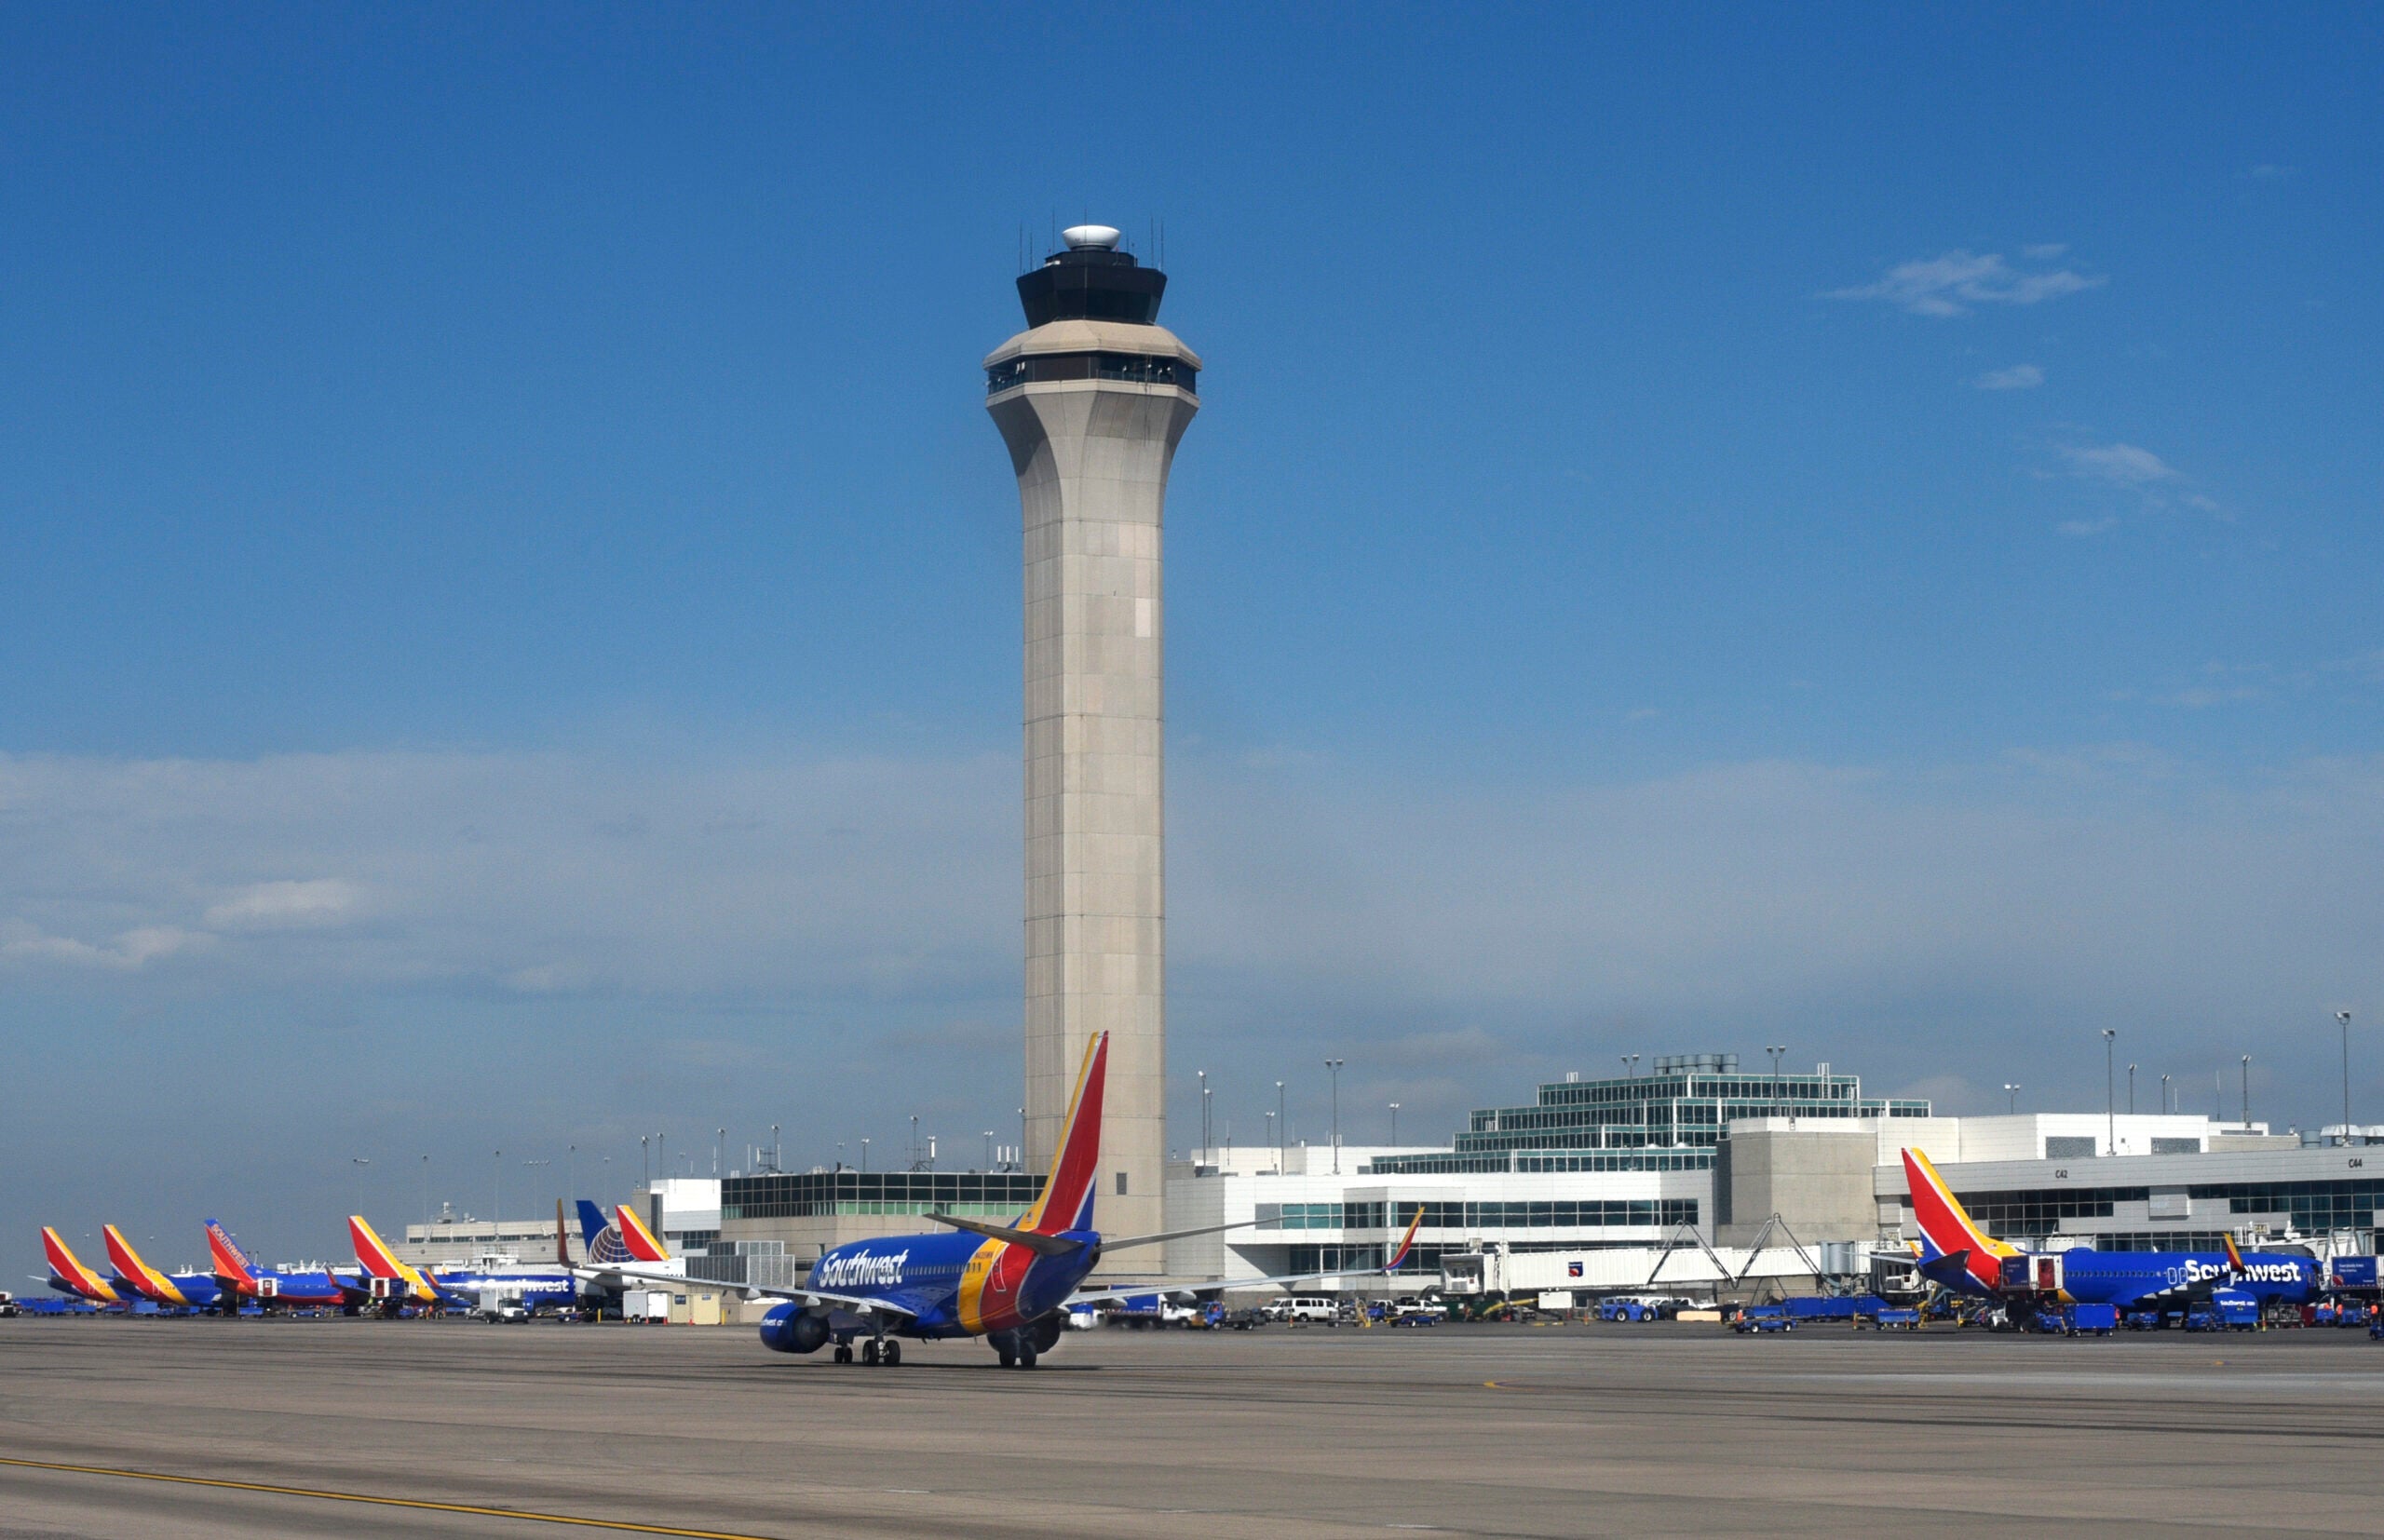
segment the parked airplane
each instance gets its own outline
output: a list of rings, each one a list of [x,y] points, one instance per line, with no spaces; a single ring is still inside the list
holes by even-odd
[[[2242,1251],[2227,1236],[2221,1252],[2171,1251],[2101,1251],[2080,1247],[2059,1252],[2026,1253],[1980,1230],[1922,1153],[1907,1148],[1903,1155],[1921,1240],[1917,1267],[1925,1277],[1955,1291],[1985,1297],[2050,1296],[2066,1303],[2114,1304],[2125,1310],[2175,1308],[2206,1301],[2221,1290],[2261,1304],[2307,1302],[2321,1287],[2321,1267],[2310,1255]]]
[[[400,1260],[361,1215],[351,1215],[348,1222],[357,1258],[367,1277],[367,1291],[391,1312],[410,1304],[424,1308],[475,1309],[492,1293],[519,1301],[531,1313],[574,1306],[581,1300],[582,1281],[571,1263],[564,1236],[562,1204],[557,1201],[556,1264],[502,1268],[409,1264]]]
[[[129,1304],[129,1297],[79,1261],[54,1229],[45,1226],[42,1232],[50,1274],[46,1282],[55,1291],[102,1305]]]
[[[1080,1286],[1105,1252],[1239,1226],[1230,1224],[1108,1240],[1093,1228],[1108,1037],[1103,1033],[1089,1045],[1050,1173],[1035,1206],[1012,1226],[938,1213],[927,1216],[963,1234],[887,1236],[836,1247],[815,1263],[806,1284],[792,1288],[742,1286],[746,1297],[780,1297],[760,1325],[762,1343],[774,1351],[807,1354],[833,1343],[835,1362],[853,1362],[857,1339],[864,1364],[900,1364],[901,1338],[987,1337],[1002,1366],[1031,1368],[1060,1341],[1069,1306],[1215,1284],[1146,1281],[1128,1288],[1086,1290]],[[1404,1259],[1422,1217],[1421,1208],[1387,1268],[1337,1270],[1251,1280],[1238,1288],[1391,1270]],[[630,1266],[613,1266],[605,1277],[684,1283],[683,1278]],[[623,1238],[650,1236],[627,1209],[620,1210]]]
[[[299,1306],[359,1306],[369,1299],[369,1290],[327,1270],[288,1270],[258,1268],[251,1263],[239,1246],[216,1220],[205,1222],[214,1277],[220,1288],[219,1307],[228,1312],[241,1300],[252,1299],[266,1308]]]
[[[146,1264],[115,1225],[102,1225],[110,1259],[116,1271],[119,1292],[136,1294],[166,1309],[210,1309],[218,1304],[222,1290],[214,1277],[203,1273],[166,1274]]]

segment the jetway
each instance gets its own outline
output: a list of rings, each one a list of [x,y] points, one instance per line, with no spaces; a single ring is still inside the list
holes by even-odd
[[[1850,1288],[1870,1288],[1876,1261],[1896,1270],[1909,1268],[1909,1254],[1903,1248],[1862,1242],[1825,1242],[1808,1248],[1781,1229],[1777,1245],[1761,1233],[1753,1248],[1714,1248],[1691,1233],[1665,1246],[1519,1253],[1498,1249],[1442,1255],[1442,1292],[1452,1296],[1499,1295],[1510,1297],[1565,1291],[1589,1294],[1664,1291],[1717,1294],[1767,1286],[1781,1290],[1793,1283],[1827,1291],[1836,1282]]]

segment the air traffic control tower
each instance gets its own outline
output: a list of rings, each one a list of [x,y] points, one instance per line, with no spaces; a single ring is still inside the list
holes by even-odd
[[[1087,1043],[1101,1031],[1111,1033],[1096,1225],[1113,1236],[1160,1232],[1166,1146],[1164,1092],[1165,960],[1161,530],[1167,480],[1176,444],[1197,411],[1199,357],[1156,322],[1167,277],[1118,249],[1119,232],[1102,225],[1064,231],[1065,249],[1016,280],[1028,328],[986,357],[988,408],[1010,452],[1021,496],[1024,532],[1025,990],[1026,1157],[1029,1171],[1047,1169]],[[1115,1272],[1152,1272],[1160,1265],[1157,1251],[1121,1253]]]

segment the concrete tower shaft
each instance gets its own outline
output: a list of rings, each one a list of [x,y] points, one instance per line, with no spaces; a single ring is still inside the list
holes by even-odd
[[[1024,553],[1025,964],[1026,1156],[1033,1169],[1048,1163],[1087,1042],[1104,1030],[1111,1035],[1097,1224],[1113,1235],[1162,1230],[1165,1035],[1162,520],[1172,453],[1197,410],[1198,357],[1154,320],[1165,277],[1099,245],[1074,247],[1019,280],[1031,327],[986,358],[990,412],[1009,450],[1022,498]],[[1126,1254],[1119,1270],[1150,1270],[1158,1259]]]

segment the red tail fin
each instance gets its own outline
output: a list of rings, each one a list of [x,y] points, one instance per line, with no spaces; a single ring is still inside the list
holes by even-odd
[[[1103,1102],[1108,1034],[1103,1032],[1090,1042],[1044,1189],[1021,1228],[1050,1234],[1091,1227],[1094,1198],[1098,1182]]]

